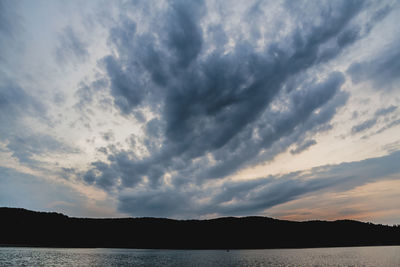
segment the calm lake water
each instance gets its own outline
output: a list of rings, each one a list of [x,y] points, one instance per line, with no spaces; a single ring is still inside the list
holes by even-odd
[[[224,251],[220,250],[150,250],[128,249],[72,249],[50,248],[27,248],[5,247],[0,248],[0,266],[400,266],[400,246],[385,247],[356,247],[334,248],[294,249],[239,250]]]

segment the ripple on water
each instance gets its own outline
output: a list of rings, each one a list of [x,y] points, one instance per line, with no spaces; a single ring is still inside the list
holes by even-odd
[[[4,247],[0,248],[0,266],[124,266],[128,265],[141,266],[256,266],[400,266],[400,246],[387,246],[383,247],[355,247],[333,248],[295,249],[240,250],[233,250],[229,252],[222,250],[150,250],[128,249],[75,249],[53,248],[38,248]]]

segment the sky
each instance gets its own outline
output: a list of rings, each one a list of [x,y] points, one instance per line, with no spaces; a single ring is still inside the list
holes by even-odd
[[[400,224],[400,29],[398,25],[400,6],[398,1],[337,0],[333,1],[221,1],[217,0],[181,1],[113,1],[1,0],[0,5],[0,206],[17,207],[41,211],[54,211],[77,217],[164,217],[182,219],[202,219],[226,216],[263,216],[300,221],[350,219],[386,224]]]

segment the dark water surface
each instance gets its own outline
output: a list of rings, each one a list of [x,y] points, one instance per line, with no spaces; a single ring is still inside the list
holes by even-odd
[[[79,249],[43,248],[0,247],[0,266],[400,266],[400,246],[385,246],[383,247],[355,247],[333,248],[293,249],[238,250],[225,251],[221,250],[152,250],[130,249]]]

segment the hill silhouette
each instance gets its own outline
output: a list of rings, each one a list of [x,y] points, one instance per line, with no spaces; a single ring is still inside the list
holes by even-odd
[[[350,246],[391,245],[400,245],[400,226],[393,226],[379,225],[350,220],[328,221],[315,221],[299,222],[273,219],[266,217],[245,217],[239,218],[229,217],[206,220],[177,220],[161,218],[129,218],[107,219],[75,218],[56,213],[37,212],[23,209],[11,208],[0,208],[0,244],[4,246],[82,247],[133,248],[193,249],[234,249],[265,248],[293,248],[316,247]]]

